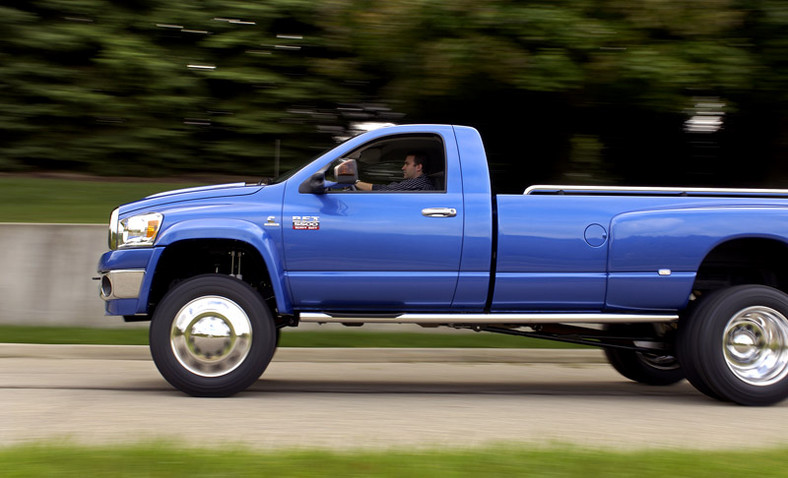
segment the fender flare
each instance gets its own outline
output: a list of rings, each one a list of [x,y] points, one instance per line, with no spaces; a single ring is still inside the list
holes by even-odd
[[[752,206],[730,206],[666,209],[627,212],[616,216],[611,220],[608,265],[608,272],[633,272],[656,271],[662,267],[687,272],[695,271],[709,253],[720,244],[733,240],[745,238],[773,239],[788,244],[788,221],[784,218],[785,208],[756,205]]]
[[[675,310],[685,308],[696,279],[698,269],[710,252],[721,244],[734,240],[750,238],[775,240],[784,243],[788,242],[788,222],[783,217],[785,209],[766,205],[725,205],[709,207],[672,208],[625,212],[611,219],[608,252],[608,284],[606,302],[607,306],[626,309],[643,305],[632,298],[652,297],[652,302],[645,305],[655,310]]]
[[[180,221],[163,230],[157,241],[155,246],[164,248],[175,243],[187,240],[208,240],[212,239],[227,240],[234,240],[248,244],[259,252],[268,270],[276,301],[279,314],[292,314],[292,305],[289,290],[286,286],[283,261],[276,242],[268,231],[254,223],[246,220],[222,218],[200,218]],[[276,231],[282,232],[277,227]]]

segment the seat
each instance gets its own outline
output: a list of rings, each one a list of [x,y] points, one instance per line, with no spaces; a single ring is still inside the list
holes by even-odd
[[[432,173],[428,175],[428,176],[437,190],[445,191],[445,174],[442,170],[441,172]]]

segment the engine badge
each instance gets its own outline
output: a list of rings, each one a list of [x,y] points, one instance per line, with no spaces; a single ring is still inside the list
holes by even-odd
[[[319,216],[292,216],[292,226],[294,230],[320,230],[320,223]]]

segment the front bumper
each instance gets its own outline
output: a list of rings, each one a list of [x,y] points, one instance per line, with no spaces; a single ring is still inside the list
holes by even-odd
[[[140,289],[145,277],[145,269],[131,269],[129,270],[115,270],[106,272],[101,274],[100,297],[106,301],[116,299],[134,299],[139,297]]]
[[[104,253],[101,257],[98,266],[100,277],[99,295],[105,302],[105,310],[107,315],[119,315],[128,316],[144,314],[148,313],[148,299],[153,276],[153,272],[163,249],[158,248],[117,250]]]

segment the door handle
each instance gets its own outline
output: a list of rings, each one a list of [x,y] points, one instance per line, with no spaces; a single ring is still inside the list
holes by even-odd
[[[440,218],[447,217],[454,217],[458,214],[455,208],[434,207],[432,208],[428,208],[422,209],[422,215],[428,217]]]

